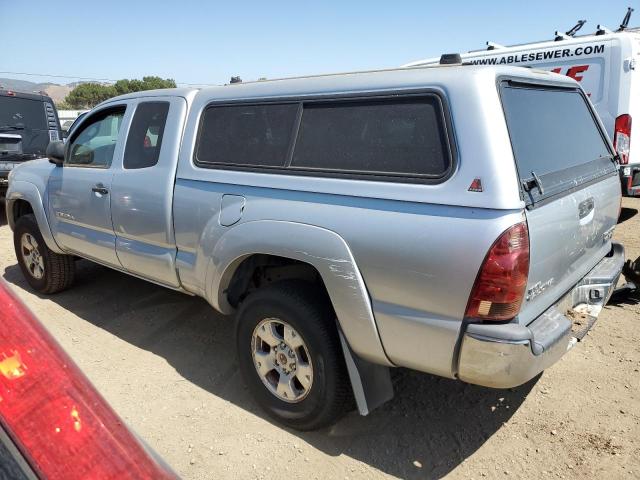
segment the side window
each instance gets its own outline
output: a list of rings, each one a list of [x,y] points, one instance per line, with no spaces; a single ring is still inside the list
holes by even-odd
[[[196,154],[196,161],[200,164],[217,164],[251,166],[284,167],[286,162],[298,108],[298,104],[268,104],[260,105],[209,106],[204,112]]]
[[[334,171],[336,172],[410,176],[442,177],[447,171],[451,163],[442,107],[438,97],[431,95],[417,98],[394,100],[381,100],[323,103],[305,105],[291,165],[292,168]]]
[[[125,169],[138,169],[151,167],[157,164],[159,157],[166,122],[170,104],[167,102],[145,102],[139,104],[136,109],[128,135],[124,156],[124,160],[123,165]]]
[[[109,168],[112,162],[119,131],[125,111],[125,107],[98,112],[95,117],[88,120],[74,136],[70,142],[68,150],[68,155],[65,159],[65,165],[98,168]]]
[[[444,104],[438,95],[425,93],[421,95],[365,99],[311,100],[294,103],[264,104],[211,105],[204,110],[197,140],[195,159],[196,165],[205,168],[235,167],[268,168],[278,173],[318,174],[336,176],[368,176],[390,181],[417,178],[439,180],[445,177],[453,165],[452,144],[448,135]]]

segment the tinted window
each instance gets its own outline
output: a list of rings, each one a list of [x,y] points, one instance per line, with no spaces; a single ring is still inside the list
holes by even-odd
[[[31,158],[35,156],[44,154],[50,141],[58,138],[58,132],[54,130],[50,133],[48,127],[44,101],[0,95],[0,133],[20,135],[20,142],[14,138],[6,137],[0,140],[0,151],[8,151],[7,155],[17,156],[21,158]],[[52,129],[57,129],[54,120]],[[51,104],[46,105],[52,108]]]
[[[151,167],[157,164],[159,157],[166,122],[169,109],[169,102],[145,102],[139,104],[136,109],[129,132],[126,145],[123,164],[125,169],[137,169]]]
[[[215,106],[207,108],[204,113],[196,155],[197,161],[201,163],[252,166],[260,166],[281,167],[285,165],[298,108],[295,103],[285,105],[255,105]]]
[[[591,162],[610,153],[584,98],[580,92],[575,90],[561,90],[508,87],[502,89],[503,104],[514,154],[521,179],[528,179],[532,177],[532,171],[539,176],[573,167]],[[544,185],[550,184],[548,179]]]
[[[405,100],[352,102],[305,105],[291,167],[320,169],[349,172],[436,176],[441,176],[448,170],[450,159],[441,106],[438,97],[429,96]]]
[[[44,106],[43,102],[24,98],[4,96],[0,96],[0,131],[7,131],[1,127],[15,127],[27,130],[33,129],[38,130],[47,130],[47,125]]]
[[[120,127],[126,108],[119,109],[100,112],[93,117],[88,119],[73,136],[70,142],[68,153],[64,163],[73,166],[79,166],[107,168],[111,165]]]

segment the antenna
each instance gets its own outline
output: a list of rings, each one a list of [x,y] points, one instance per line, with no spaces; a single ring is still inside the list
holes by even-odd
[[[500,44],[494,42],[488,41],[486,42],[487,48],[487,50],[491,50],[500,49],[506,48],[506,47]]]
[[[635,10],[629,6],[622,22],[619,27],[618,32],[624,31],[628,26],[632,12]]]

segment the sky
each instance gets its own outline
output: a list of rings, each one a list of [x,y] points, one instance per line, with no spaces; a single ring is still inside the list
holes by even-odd
[[[83,78],[118,80],[153,75],[173,79],[180,84],[220,84],[228,82],[233,74],[245,80],[394,67],[419,59],[483,48],[487,40],[507,45],[553,38],[555,30],[567,31],[580,19],[588,20],[581,33],[593,33],[599,23],[613,30],[620,24],[628,6],[640,7],[639,2],[613,0],[551,1],[544,0],[516,1],[350,1],[325,0],[321,2],[278,0],[264,1],[242,0],[212,1],[174,0],[170,2],[139,0],[80,1],[0,0],[0,43],[3,53],[0,62],[0,76],[40,82],[68,83]],[[640,25],[640,11],[637,7],[630,25]],[[4,72],[38,73],[44,76],[28,76]],[[52,75],[70,76],[74,78],[56,78]]]

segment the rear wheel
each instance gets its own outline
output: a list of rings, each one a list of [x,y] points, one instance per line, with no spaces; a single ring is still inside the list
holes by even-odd
[[[57,254],[48,248],[41,234],[34,215],[30,214],[19,217],[16,223],[14,231],[14,246],[17,259],[23,274],[31,287],[40,293],[51,294],[64,290],[72,284],[75,272],[75,265],[73,256]]]
[[[240,370],[250,390],[260,405],[268,414],[284,424],[300,430],[309,430],[321,428],[335,421],[348,410],[352,403],[351,389],[331,307],[323,295],[316,294],[311,285],[304,282],[283,281],[263,288],[251,294],[243,303],[238,313],[236,339]]]

